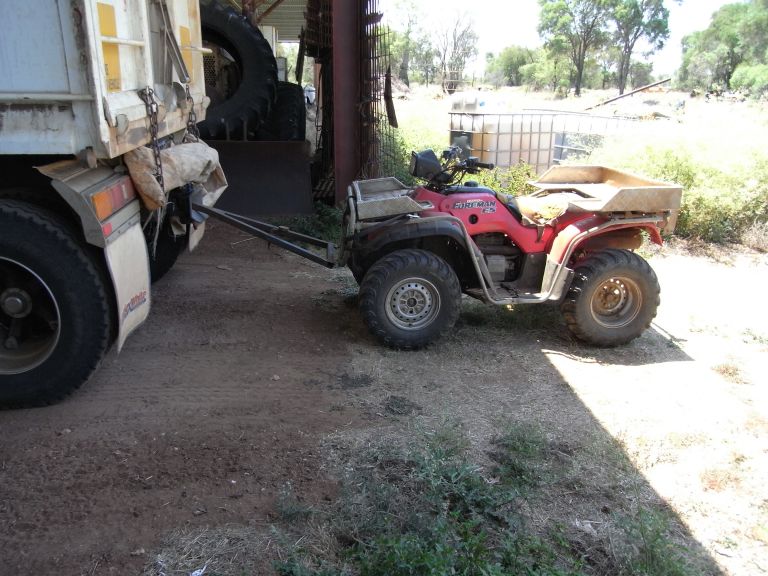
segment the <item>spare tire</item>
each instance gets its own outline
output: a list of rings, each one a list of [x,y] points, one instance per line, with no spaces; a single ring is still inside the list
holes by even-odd
[[[277,98],[272,114],[257,135],[257,140],[268,141],[304,141],[306,136],[306,108],[304,90],[300,85],[282,81],[278,83]]]
[[[214,56],[206,56],[206,89],[212,101],[206,113],[206,119],[198,125],[203,139],[254,139],[258,130],[269,116],[276,96],[277,78],[277,65],[271,47],[260,31],[232,8],[223,4],[220,0],[203,1],[200,5],[202,38],[205,46],[214,49]],[[233,61],[222,71],[220,65],[219,53],[225,55]]]

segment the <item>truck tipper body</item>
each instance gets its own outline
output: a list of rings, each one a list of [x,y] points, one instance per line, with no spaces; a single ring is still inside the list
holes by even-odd
[[[0,403],[8,406],[54,402],[87,379],[113,342],[120,348],[130,334],[147,318],[151,303],[151,269],[154,264],[159,275],[172,264],[182,245],[195,244],[203,232],[203,225],[172,229],[173,208],[167,197],[170,185],[205,193],[204,183],[218,170],[220,194],[223,179],[215,152],[194,138],[195,123],[204,117],[206,105],[198,0],[29,0],[8,3],[0,29]],[[185,153],[184,161],[174,161],[177,150]]]

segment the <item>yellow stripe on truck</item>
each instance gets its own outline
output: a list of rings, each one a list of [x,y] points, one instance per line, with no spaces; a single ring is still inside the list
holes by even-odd
[[[194,75],[195,69],[193,65],[193,54],[191,48],[192,47],[190,30],[188,27],[180,26],[179,28],[180,38],[180,42],[182,57],[190,77],[190,83],[194,82]]]
[[[104,62],[107,85],[108,92],[117,92],[121,90],[121,77],[119,45],[102,42],[102,51]],[[100,32],[101,36],[113,37],[117,37],[117,27],[114,6],[101,2],[97,3]]]

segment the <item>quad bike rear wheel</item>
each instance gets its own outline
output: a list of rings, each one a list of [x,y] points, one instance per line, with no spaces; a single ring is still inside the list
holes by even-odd
[[[417,349],[431,343],[454,325],[459,314],[461,301],[461,288],[455,272],[443,259],[428,251],[410,249],[393,252],[372,265],[363,278],[360,293],[360,306],[363,318],[371,333],[388,346],[399,349]]]
[[[625,344],[638,337],[648,328],[656,313],[660,299],[660,289],[657,277],[648,263],[635,253],[625,250],[609,249],[594,254],[578,263],[574,270],[574,279],[561,307],[562,312],[569,329],[578,339],[594,345],[610,347]]]

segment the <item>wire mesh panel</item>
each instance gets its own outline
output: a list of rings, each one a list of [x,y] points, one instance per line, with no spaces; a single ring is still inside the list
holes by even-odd
[[[381,24],[383,15],[379,10],[379,0],[367,0],[362,3],[361,50],[361,79],[362,83],[361,106],[361,178],[378,178],[382,176],[394,174],[396,157],[394,129],[390,126],[384,102],[385,90],[390,63],[389,44],[389,28]]]

